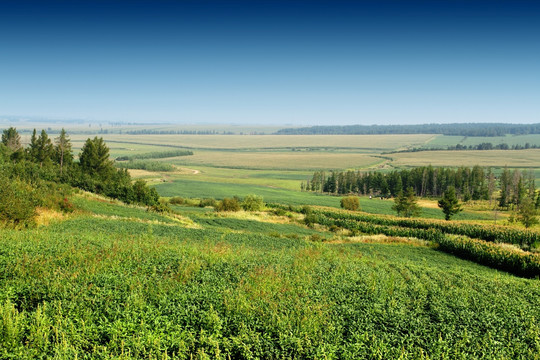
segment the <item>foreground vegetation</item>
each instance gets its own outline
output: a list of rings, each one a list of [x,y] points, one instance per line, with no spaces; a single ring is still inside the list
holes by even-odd
[[[143,169],[156,186],[150,190],[143,180],[133,181],[127,170],[116,169],[101,138],[87,139],[82,146],[78,162],[62,150],[62,140],[48,141],[43,131],[41,136],[34,135],[26,149],[6,132],[0,150],[0,198],[0,359],[73,358],[172,359],[272,359],[283,358],[310,359],[426,359],[485,358],[540,359],[540,318],[538,278],[540,274],[539,233],[532,229],[484,224],[493,215],[473,210],[471,203],[452,217],[460,221],[444,221],[436,200],[420,199],[411,211],[401,209],[399,201],[351,196],[341,197],[294,190],[311,174],[294,164],[307,158],[316,159],[321,149],[298,148],[286,150],[303,156],[290,157],[283,149],[243,149],[219,148],[214,135],[197,139],[224,155],[251,152],[244,160],[250,169],[218,168],[219,162],[195,169],[181,169],[186,162],[210,158],[214,152],[189,154],[181,144],[132,144],[133,150],[119,145],[114,156],[134,156],[123,166]],[[532,172],[526,179],[514,170],[505,204],[533,207],[534,184]],[[419,195],[441,194],[426,184],[437,171],[429,168],[398,173],[417,175]],[[502,189],[490,195],[488,183],[466,182],[472,198],[489,199],[506,194]],[[340,148],[334,156],[320,158],[329,163],[346,158],[349,149]],[[365,154],[373,151],[351,141],[348,145]],[[251,147],[263,137],[238,139]],[[23,226],[14,226],[16,216],[32,220]],[[420,219],[387,216],[396,211],[406,216],[419,215]],[[271,160],[286,163],[289,170],[280,170]],[[377,166],[386,166],[390,160],[378,157]],[[467,187],[457,182],[462,201]],[[429,141],[433,136],[417,135],[417,141]],[[395,147],[388,138],[381,148]],[[258,151],[266,162],[257,163]],[[381,173],[398,174],[383,167]],[[379,195],[374,181],[371,193]],[[171,199],[158,199],[157,192]],[[414,199],[414,188],[406,189]],[[78,191],[88,189],[101,195]]]
[[[30,358],[200,358],[370,358],[377,359],[400,358],[495,358],[538,359],[540,352],[540,310],[537,305],[540,289],[536,281],[519,278],[459,259],[418,243],[391,238],[353,238],[340,240],[330,233],[324,242],[313,242],[316,232],[294,222],[281,224],[287,217],[266,218],[255,213],[245,220],[239,215],[195,211],[180,207],[179,215],[155,214],[149,219],[146,209],[77,196],[72,200],[81,210],[46,227],[25,231],[1,230],[0,250],[0,358]]]

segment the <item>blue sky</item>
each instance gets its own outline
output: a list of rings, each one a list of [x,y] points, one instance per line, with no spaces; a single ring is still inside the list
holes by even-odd
[[[438,122],[540,122],[540,3],[532,1],[310,1],[96,1],[20,1],[0,1],[0,114],[103,121],[262,124],[412,124]]]

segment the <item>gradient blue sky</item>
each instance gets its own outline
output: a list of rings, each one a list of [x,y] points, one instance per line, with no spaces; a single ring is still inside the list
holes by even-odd
[[[305,1],[38,1],[0,1],[0,114],[103,121],[281,124],[401,124],[443,122],[540,122],[540,2],[536,1]]]

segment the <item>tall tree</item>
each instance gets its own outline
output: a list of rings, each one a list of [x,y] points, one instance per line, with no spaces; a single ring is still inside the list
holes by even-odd
[[[413,188],[409,187],[405,193],[401,192],[395,200],[395,204],[391,208],[396,211],[398,215],[406,217],[411,217],[420,215],[421,209],[417,204],[417,202]]]
[[[442,210],[445,215],[445,220],[450,220],[452,216],[462,211],[462,208],[456,195],[454,186],[450,186],[444,193],[442,198],[438,201],[438,205]]]
[[[525,197],[522,202],[519,209],[518,214],[518,220],[527,228],[539,223],[537,216],[539,211],[535,207],[535,205],[532,199],[528,197]]]
[[[50,161],[53,154],[54,147],[51,140],[48,136],[44,129],[40,135],[37,140],[37,144],[36,159],[39,164],[42,168],[44,162]]]
[[[3,130],[2,137],[2,143],[7,147],[13,152],[15,152],[21,148],[20,136],[17,131],[15,127],[11,127]]]
[[[56,145],[55,148],[55,154],[58,162],[60,166],[60,175],[62,175],[63,171],[64,164],[71,164],[73,159],[72,150],[72,146],[69,137],[68,137],[64,128],[62,129],[59,136],[55,140]]]
[[[107,178],[111,176],[114,171],[113,163],[109,158],[109,149],[102,138],[95,137],[94,139],[87,139],[81,150],[81,153],[79,157],[79,161],[82,171],[91,175],[96,175],[102,178]]]
[[[38,154],[37,156],[38,151],[37,134],[36,130],[34,127],[30,142],[27,152],[29,160],[35,162],[39,161],[37,160]]]

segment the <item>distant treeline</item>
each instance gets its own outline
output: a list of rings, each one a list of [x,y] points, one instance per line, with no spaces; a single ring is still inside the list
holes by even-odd
[[[498,179],[490,168],[484,168],[479,166],[452,168],[438,168],[430,166],[425,166],[412,169],[396,170],[387,173],[377,172],[343,171],[333,171],[329,173],[322,171],[315,172],[310,180],[301,184],[301,190],[337,194],[355,194],[372,195],[384,197],[396,197],[407,188],[412,187],[416,196],[429,196],[440,197],[451,185],[455,188],[458,195],[463,201],[474,200],[491,200],[496,191],[500,191],[498,199],[500,207],[507,207],[511,205],[520,205],[527,196],[535,201],[540,208],[540,196],[536,195],[535,177],[532,172],[525,174],[518,170],[511,171],[505,168]]]
[[[132,160],[124,162],[119,162],[115,163],[117,168],[128,169],[132,169],[152,171],[157,171],[170,172],[175,170],[174,166],[170,164],[162,162],[145,160]]]
[[[536,134],[540,134],[540,123],[534,124],[514,124],[492,123],[455,123],[451,124],[432,124],[410,125],[373,125],[369,126],[361,125],[333,126],[317,126],[298,128],[287,128],[277,131],[276,134],[281,135],[361,135],[384,134],[437,134],[459,136],[482,136],[486,137],[503,136],[507,134],[517,135]]]
[[[123,156],[115,158],[118,161],[129,161],[136,160],[153,159],[166,158],[182,156],[186,156],[193,155],[193,152],[188,150],[169,150],[171,151],[155,152],[151,152],[139,154],[128,156]]]
[[[540,145],[533,144],[527,143],[524,145],[516,144],[511,146],[507,144],[503,143],[495,145],[489,142],[485,142],[477,145],[470,145],[468,146],[459,144],[451,146],[444,148],[441,147],[437,148],[415,148],[409,149],[390,152],[389,153],[417,152],[427,151],[464,150],[517,150],[532,149],[536,149],[540,148]]]

